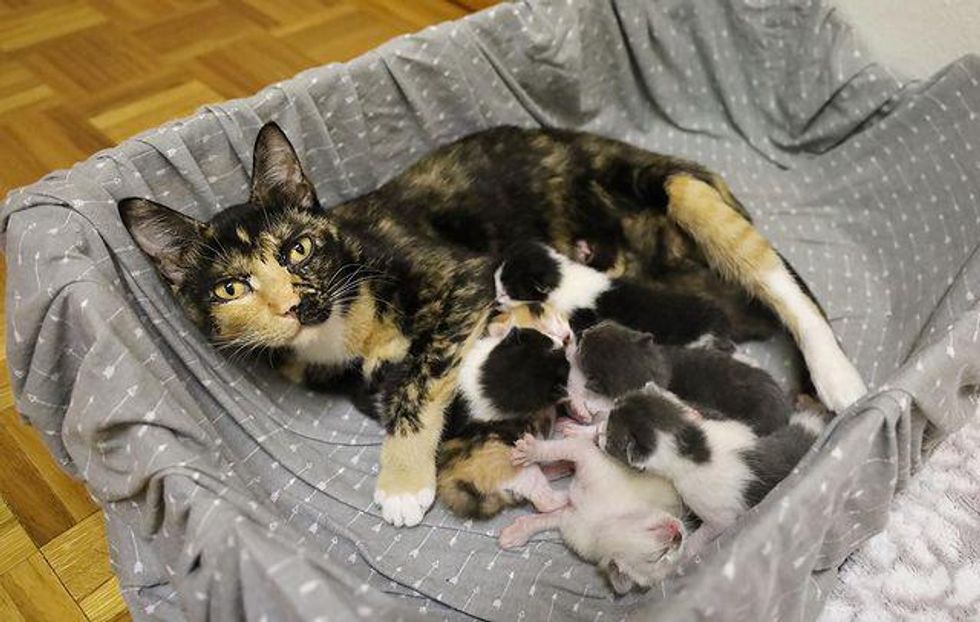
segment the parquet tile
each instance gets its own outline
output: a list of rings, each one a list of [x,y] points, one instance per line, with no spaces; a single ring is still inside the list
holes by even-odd
[[[95,512],[42,547],[41,551],[47,561],[71,595],[76,600],[82,600],[112,578],[112,575],[108,561],[108,546],[105,538],[103,517],[100,512]]]
[[[203,104],[244,96],[315,65],[351,59],[391,38],[494,4],[493,0],[0,0],[0,198],[13,188],[33,182],[53,169],[63,168],[136,133],[192,112]],[[14,407],[3,356],[0,352],[0,620],[117,622],[130,619],[109,565],[102,516],[82,485],[59,469],[36,433],[21,421]]]
[[[0,576],[0,584],[9,599],[26,620],[43,620],[63,622],[83,621],[86,619],[79,605],[73,600],[51,568],[46,562],[42,554],[38,552]]]
[[[120,591],[118,580],[114,576],[79,602],[84,613],[90,622],[122,622],[130,618]]]

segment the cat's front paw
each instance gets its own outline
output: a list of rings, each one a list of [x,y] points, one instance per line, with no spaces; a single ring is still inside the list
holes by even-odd
[[[378,487],[374,494],[374,502],[380,506],[383,519],[396,527],[405,526],[409,527],[418,525],[426,512],[433,502],[435,494],[434,488],[427,487],[415,492],[406,492],[390,494]]]
[[[433,455],[430,461],[424,459],[424,453],[419,451],[416,438],[390,436],[384,441],[381,454],[381,471],[375,488],[374,501],[380,506],[382,517],[394,526],[414,526],[420,523],[424,515],[434,501],[436,485],[435,460]]]

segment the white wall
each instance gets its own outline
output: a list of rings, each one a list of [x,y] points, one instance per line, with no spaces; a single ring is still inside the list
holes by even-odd
[[[911,77],[927,77],[944,65],[968,52],[980,53],[980,0],[831,0],[846,20],[852,24],[859,36],[879,59],[902,74]]]

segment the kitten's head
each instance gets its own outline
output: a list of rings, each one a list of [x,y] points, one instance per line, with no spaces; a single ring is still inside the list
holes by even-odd
[[[494,275],[496,294],[498,303],[506,305],[546,301],[551,293],[560,285],[562,276],[561,257],[547,245],[533,241],[516,243],[504,252],[501,262]]]
[[[579,341],[575,356],[587,382],[587,388],[600,395],[615,398],[629,391],[638,389],[651,380],[665,385],[670,375],[669,365],[660,346],[651,334],[634,330],[612,321],[606,320],[584,331]]]
[[[665,511],[656,511],[616,517],[597,536],[597,549],[602,553],[597,566],[605,574],[614,590],[619,594],[627,593],[636,586],[647,588],[664,579],[675,570],[681,558],[686,535],[686,530],[682,521]]]
[[[204,222],[143,198],[128,198],[119,203],[120,217],[136,243],[151,259],[191,318],[218,344],[244,348],[288,347],[304,329],[324,324],[350,297],[354,274],[345,274],[352,258],[317,199],[313,185],[309,182],[289,141],[276,124],[272,123],[263,126],[255,142],[251,193],[248,202],[228,208]]]
[[[700,413],[673,394],[653,383],[648,383],[643,389],[631,392],[618,399],[609,416],[599,440],[600,447],[609,455],[627,465],[639,470],[665,474],[681,460],[702,463],[711,458],[704,433],[698,424],[702,419]]]
[[[484,392],[499,410],[506,413],[529,414],[553,406],[565,396],[565,387],[569,372],[569,365],[564,352],[564,344],[559,340],[534,329],[513,327],[499,342],[488,355],[480,370],[480,382]]]

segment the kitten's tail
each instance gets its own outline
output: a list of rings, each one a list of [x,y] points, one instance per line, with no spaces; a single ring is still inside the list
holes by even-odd
[[[821,434],[826,426],[833,419],[834,414],[809,395],[801,394],[796,398],[796,411],[789,417],[789,425],[799,427],[815,439]]]

